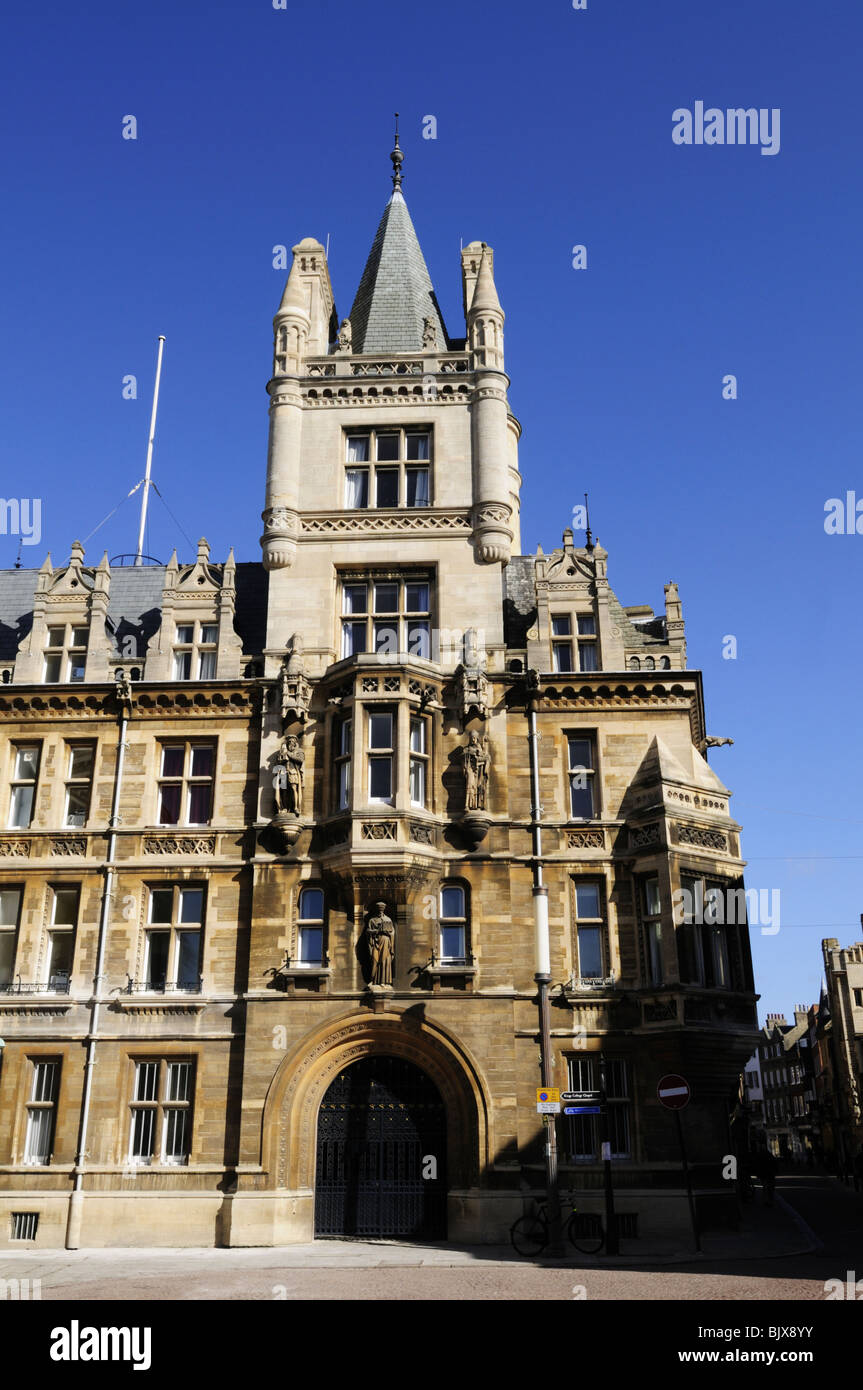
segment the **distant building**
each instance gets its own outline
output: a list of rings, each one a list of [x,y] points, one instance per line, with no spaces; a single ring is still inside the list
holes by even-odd
[[[863,1147],[863,1121],[861,1117],[861,1098],[863,1094],[863,941],[846,948],[840,948],[837,938],[829,938],[822,941],[827,998],[829,1005],[829,1032],[832,1054],[836,1157],[839,1163],[850,1163]]]

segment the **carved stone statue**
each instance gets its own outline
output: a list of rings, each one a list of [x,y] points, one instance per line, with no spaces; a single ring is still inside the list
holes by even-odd
[[[486,811],[487,792],[490,761],[487,736],[480,737],[476,731],[470,731],[467,744],[461,751],[465,780],[465,811]]]
[[[391,986],[393,977],[394,940],[395,932],[393,921],[386,913],[386,902],[376,902],[375,907],[375,914],[370,916],[365,930],[365,934],[369,955],[369,984]]]
[[[424,349],[436,350],[438,345],[437,340],[437,328],[433,317],[428,316],[424,318],[422,345]]]
[[[338,351],[348,353],[352,351],[352,328],[350,318],[345,318],[342,322],[339,330],[338,339]]]
[[[279,693],[281,717],[283,728],[292,716],[303,723],[307,717],[311,695],[311,686],[305,675],[305,662],[303,652],[303,640],[299,634],[295,634],[290,638],[288,655],[282,665],[279,675]]]
[[[280,813],[298,816],[302,814],[302,809],[304,782],[304,755],[298,738],[292,734],[282,739],[274,759],[274,774],[273,781],[278,809]]]
[[[485,719],[487,715],[490,687],[485,668],[486,658],[484,648],[480,647],[479,636],[475,629],[469,629],[465,634],[464,661],[458,671],[458,686],[463,719],[467,721],[472,715]]]
[[[131,686],[128,675],[124,670],[118,669],[115,675],[115,693],[118,703],[123,704],[131,703],[132,693]]]

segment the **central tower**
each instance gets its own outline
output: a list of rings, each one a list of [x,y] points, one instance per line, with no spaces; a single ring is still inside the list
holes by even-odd
[[[466,335],[449,336],[401,187],[403,155],[395,135],[393,191],[382,215],[349,316],[339,324],[324,246],[308,237],[293,248],[293,263],[275,321],[268,466],[262,550],[269,577],[267,674],[275,674],[292,633],[302,633],[309,676],[320,677],[332,664],[363,652],[403,652],[438,665],[441,657],[441,635],[479,630],[492,668],[503,652],[501,569],[519,549],[518,424],[509,410],[503,348],[504,315],[494,282],[492,248],[473,241],[460,254]],[[375,575],[383,566],[393,577],[381,581],[383,604],[399,603],[397,615],[375,607]],[[423,572],[408,594],[405,567]],[[368,582],[365,614],[356,609],[362,582]],[[415,611],[403,605],[423,600]]]

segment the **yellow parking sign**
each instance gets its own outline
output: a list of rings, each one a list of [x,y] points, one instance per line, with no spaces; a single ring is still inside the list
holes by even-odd
[[[536,1095],[537,1103],[560,1102],[560,1093],[559,1088],[545,1087],[547,1088],[537,1088]]]

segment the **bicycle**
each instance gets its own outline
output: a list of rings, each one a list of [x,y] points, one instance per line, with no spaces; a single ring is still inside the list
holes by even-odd
[[[549,1243],[551,1236],[546,1201],[538,1203],[534,1213],[517,1218],[510,1230],[511,1243],[518,1254],[527,1257],[540,1255]],[[580,1213],[574,1205],[564,1227],[564,1235],[579,1252],[585,1254],[597,1254],[605,1243],[605,1234],[600,1216],[595,1213]]]

